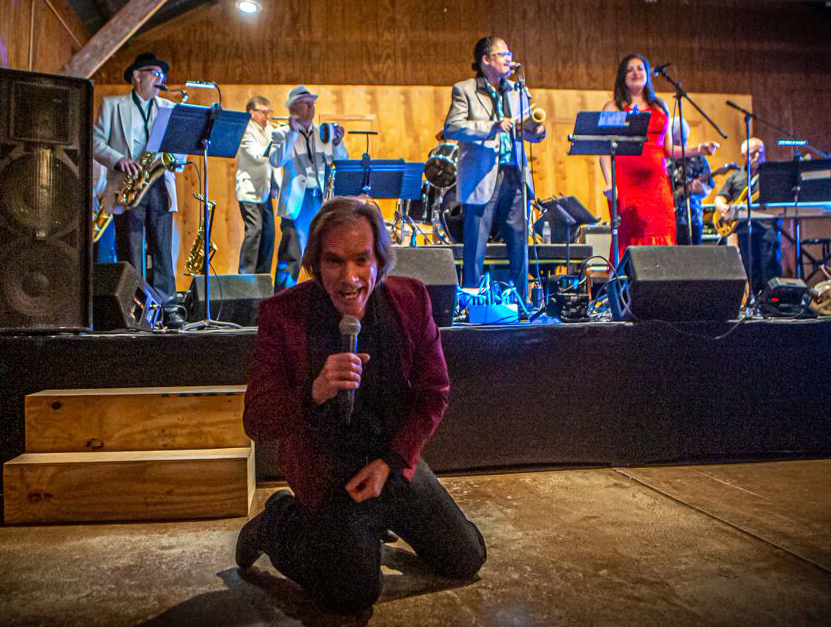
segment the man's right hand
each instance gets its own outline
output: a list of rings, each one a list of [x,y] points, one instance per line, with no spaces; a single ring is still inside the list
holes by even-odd
[[[300,132],[304,129],[298,117],[292,114],[288,119],[288,124],[291,130],[295,132]]]
[[[128,175],[132,177],[136,176],[139,172],[140,168],[137,162],[131,159],[127,158],[121,158],[116,164],[115,168],[124,172]]]
[[[508,118],[504,118],[496,122],[495,121],[492,131],[494,135],[501,133],[509,133],[514,125],[513,120]]]
[[[320,373],[313,383],[312,390],[312,399],[317,404],[321,404],[337,395],[339,391],[344,390],[357,389],[360,384],[362,369],[363,365],[369,361],[369,355],[365,353],[354,354],[350,353],[337,353],[328,357]]]

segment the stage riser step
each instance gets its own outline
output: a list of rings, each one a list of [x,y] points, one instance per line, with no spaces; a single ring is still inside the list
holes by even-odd
[[[104,451],[180,450],[184,449],[245,447],[251,443],[243,430],[242,419],[245,386],[193,386],[170,388],[137,388],[62,390],[48,390],[26,396],[25,405],[25,427],[26,449],[29,453]]]
[[[247,516],[255,488],[255,476],[253,446],[235,448],[171,451],[24,454],[3,464],[5,524],[33,524],[196,519]]]

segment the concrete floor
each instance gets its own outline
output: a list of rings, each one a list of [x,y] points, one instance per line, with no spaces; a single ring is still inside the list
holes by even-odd
[[[261,559],[244,579],[235,567],[232,552],[243,518],[200,522],[0,528],[0,625],[157,626],[211,625],[334,626],[361,625],[415,627],[430,626],[683,625],[831,625],[831,460],[753,464],[559,471],[449,478],[442,481],[487,538],[489,558],[476,582],[465,584],[438,579],[423,571],[402,542],[385,551],[385,591],[373,610],[355,618],[328,614]],[[258,511],[273,488],[258,490],[254,510]]]

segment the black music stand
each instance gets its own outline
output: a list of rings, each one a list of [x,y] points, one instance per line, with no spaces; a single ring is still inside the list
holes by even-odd
[[[776,205],[785,209],[807,208],[818,203],[826,205],[831,201],[831,159],[798,161],[764,162],[759,165],[759,205]],[[801,225],[798,214],[794,216],[795,227],[794,240],[797,265],[797,278],[802,278],[802,250]],[[808,254],[813,264],[817,265],[821,263]]]
[[[203,272],[205,283],[206,319],[182,327],[185,331],[222,327],[239,327],[235,324],[211,320],[209,271],[210,261],[210,231],[208,185],[208,156],[234,158],[237,153],[242,136],[250,119],[250,114],[223,110],[217,105],[209,107],[179,104],[174,107],[159,109],[147,147],[147,151],[176,153],[203,156],[202,194],[204,241],[205,246]]]
[[[592,155],[603,156],[607,155],[611,157],[612,189],[611,208],[612,260],[613,270],[616,270],[619,263],[616,176],[615,156],[638,156],[642,153],[643,145],[647,138],[647,129],[651,116],[651,112],[578,112],[573,133],[567,137],[571,145],[568,155]]]
[[[376,199],[398,199],[411,200],[420,198],[424,163],[405,163],[403,159],[393,160],[372,160],[365,154],[362,160],[335,160],[332,165],[332,177],[331,188],[335,196],[356,196],[363,194]],[[414,233],[417,231],[424,235],[411,218],[402,216],[402,221],[407,220]],[[411,240],[411,245],[415,245],[415,236]]]
[[[557,234],[556,238],[552,236],[552,242],[564,240],[566,244],[566,276],[570,274],[570,245],[572,241],[572,229],[584,225],[597,223],[598,219],[592,214],[573,196],[537,202],[545,210],[541,219],[549,222],[553,234]]]

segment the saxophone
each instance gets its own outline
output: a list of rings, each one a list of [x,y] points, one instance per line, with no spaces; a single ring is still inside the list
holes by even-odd
[[[98,206],[94,211],[92,223],[93,229],[93,243],[97,243],[100,239],[106,229],[113,220],[113,216],[104,209],[100,201],[99,201]]]
[[[130,210],[139,204],[153,183],[168,170],[173,171],[180,165],[171,153],[161,153],[157,158],[156,153],[144,151],[138,159],[139,171],[135,176],[127,175],[122,186],[116,193],[115,198],[116,204],[121,206],[126,210]]]
[[[186,272],[192,275],[205,274],[205,232],[203,216],[200,211],[200,226],[199,224],[197,235],[185,264]],[[211,223],[215,206],[215,201],[208,201],[208,221]],[[216,244],[212,240],[210,243],[210,261],[217,250]],[[200,202],[204,202],[204,197],[200,194],[192,194]]]

